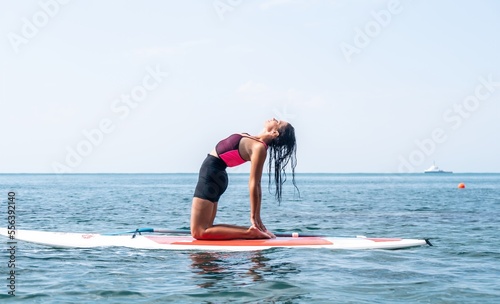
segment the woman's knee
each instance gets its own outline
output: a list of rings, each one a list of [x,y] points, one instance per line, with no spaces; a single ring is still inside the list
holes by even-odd
[[[191,216],[191,235],[197,239],[201,239],[205,233],[205,230],[213,225],[214,217],[216,212],[217,204],[209,201],[197,198],[194,198],[192,207]]]
[[[200,227],[192,227],[191,230],[191,234],[193,238],[198,239],[203,239],[203,238],[205,231],[206,230]]]

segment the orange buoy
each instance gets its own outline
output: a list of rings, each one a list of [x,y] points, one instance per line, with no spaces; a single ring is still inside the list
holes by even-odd
[[[463,183],[459,183],[458,188],[462,189],[465,188],[465,184]]]

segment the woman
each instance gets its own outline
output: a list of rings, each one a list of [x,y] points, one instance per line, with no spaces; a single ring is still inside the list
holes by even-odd
[[[213,151],[208,155],[201,167],[198,181],[193,198],[191,214],[191,235],[197,239],[244,239],[275,238],[274,234],[267,230],[262,221],[260,215],[262,194],[261,189],[261,179],[267,152],[269,148],[269,180],[271,176],[271,170],[274,166],[274,179],[276,187],[276,197],[281,203],[282,186],[286,179],[284,168],[291,159],[292,181],[295,187],[294,171],[296,164],[296,143],[294,129],[292,125],[284,121],[280,121],[273,118],[265,122],[263,131],[258,136],[252,136],[246,133],[232,135],[218,143]],[[249,181],[250,201],[250,213],[251,227],[246,227],[223,224],[213,225],[219,199],[226,189],[228,184],[228,179],[225,168],[239,165],[249,160],[251,164]]]

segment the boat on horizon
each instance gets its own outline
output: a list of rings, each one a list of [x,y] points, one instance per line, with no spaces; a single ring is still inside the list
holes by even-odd
[[[449,173],[447,174],[454,173],[451,171],[447,171],[441,170],[437,165],[436,167],[435,162],[430,168],[424,171],[424,173]]]

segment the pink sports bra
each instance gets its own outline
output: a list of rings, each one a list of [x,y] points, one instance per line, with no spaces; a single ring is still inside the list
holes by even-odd
[[[237,134],[233,134],[226,138],[222,140],[216,145],[215,149],[217,154],[224,162],[228,167],[232,167],[240,165],[246,162],[241,156],[239,152],[239,144],[242,138],[245,137],[253,139],[260,142],[260,141],[252,137],[247,133],[242,133],[246,135]],[[267,144],[264,142],[262,142],[265,146],[267,150]]]

